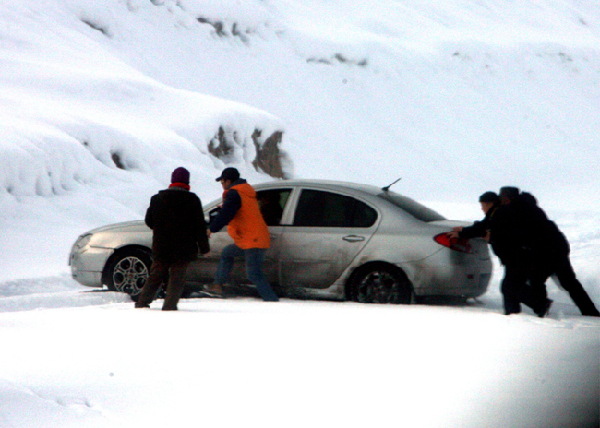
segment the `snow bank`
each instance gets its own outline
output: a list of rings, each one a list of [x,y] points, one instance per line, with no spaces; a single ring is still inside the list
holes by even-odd
[[[250,299],[182,300],[179,313],[165,313],[156,309],[134,310],[131,303],[111,303],[93,307],[0,314],[0,330],[6,350],[0,357],[0,417],[4,425],[114,427],[138,425],[191,427],[201,425],[224,427],[259,424],[266,427],[343,425],[351,427],[368,426],[455,427],[505,426],[535,428],[554,426],[593,427],[598,417],[598,323],[580,318],[540,320],[531,316],[505,316],[479,309],[394,305],[371,305],[286,301],[274,305]]]
[[[118,1],[105,9],[92,5],[79,5],[73,2],[60,6],[48,1],[13,4],[5,1],[0,9],[2,20],[10,22],[10,32],[5,27],[3,37],[8,40],[0,51],[2,59],[2,92],[0,99],[3,165],[0,175],[0,191],[19,196],[48,196],[60,194],[91,182],[99,175],[119,176],[118,170],[133,171],[164,182],[175,167],[183,164],[200,178],[212,177],[226,163],[248,169],[257,156],[257,150],[269,136],[286,131],[282,122],[273,115],[248,106],[189,91],[168,87],[150,78],[123,62],[104,39],[118,38],[118,29],[127,23],[127,16],[134,13]],[[222,159],[209,155],[208,146],[223,130],[231,153]],[[13,49],[13,45],[27,45],[26,49]],[[119,14],[126,19],[120,22]],[[47,37],[48,32],[57,37]]]
[[[112,292],[101,290],[92,290],[77,283],[67,275],[50,277],[42,277],[31,279],[12,280],[1,283],[0,292],[0,312],[12,312],[63,308],[84,307],[114,303],[131,303],[130,297],[122,293]]]

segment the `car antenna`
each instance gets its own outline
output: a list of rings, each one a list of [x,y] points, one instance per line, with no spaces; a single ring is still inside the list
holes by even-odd
[[[386,186],[381,189],[385,192],[389,191],[390,187],[398,182],[403,178],[401,177],[399,178],[387,186]]]

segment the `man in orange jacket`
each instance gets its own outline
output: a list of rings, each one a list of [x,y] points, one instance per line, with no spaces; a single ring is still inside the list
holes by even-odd
[[[220,177],[215,180],[221,183],[224,191],[222,208],[210,225],[208,236],[221,230],[224,226],[228,224],[228,232],[235,243],[225,247],[222,252],[214,283],[210,289],[212,293],[222,295],[222,285],[229,281],[235,257],[245,256],[247,277],[256,287],[264,301],[279,301],[278,297],[274,292],[263,271],[263,264],[266,251],[270,246],[270,236],[269,231],[260,211],[255,189],[241,178],[239,172],[236,168],[229,167],[224,169]]]

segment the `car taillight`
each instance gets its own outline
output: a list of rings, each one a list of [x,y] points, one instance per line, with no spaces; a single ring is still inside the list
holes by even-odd
[[[461,238],[452,238],[446,233],[442,233],[435,236],[434,239],[437,243],[453,250],[465,253],[472,253],[472,248],[467,239]]]

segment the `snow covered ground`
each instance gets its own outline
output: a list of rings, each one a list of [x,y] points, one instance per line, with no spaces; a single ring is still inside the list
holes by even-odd
[[[0,334],[3,344],[0,373],[0,427],[26,427],[229,426],[302,426],[521,427],[597,427],[600,348],[599,335],[600,323],[595,319],[579,316],[564,294],[552,293],[559,301],[550,317],[542,320],[529,314],[503,317],[497,292],[464,306],[393,306],[284,300],[274,305],[250,298],[182,300],[179,313],[162,313],[159,301],[149,310],[135,310],[121,293],[86,291],[63,276],[36,281],[28,280],[7,285],[15,295],[0,299]]]
[[[472,220],[482,217],[475,201],[480,193],[511,183],[532,192],[571,240],[573,266],[593,300],[600,305],[600,182],[596,173],[600,152],[600,8],[594,0],[524,1],[322,0],[102,0],[3,0],[0,4],[0,332],[0,427],[242,426],[571,427],[600,427],[600,320],[581,316],[565,292],[549,282],[550,297],[555,300],[550,317],[539,319],[526,310],[520,316],[502,316],[498,265],[488,294],[463,306],[439,305],[390,306],[284,300],[273,305],[250,298],[184,300],[178,313],[134,309],[126,295],[84,288],[70,278],[67,263],[69,248],[80,233],[107,223],[142,218],[151,195],[165,186],[174,167],[185,165],[192,173],[192,187],[206,203],[221,194],[213,179],[225,165],[237,166],[251,183],[273,179],[252,164],[268,136],[282,131],[282,166],[287,176],[358,181],[382,186],[403,177],[392,189],[420,200],[450,218]],[[231,151],[225,156],[214,155],[221,128]]]

